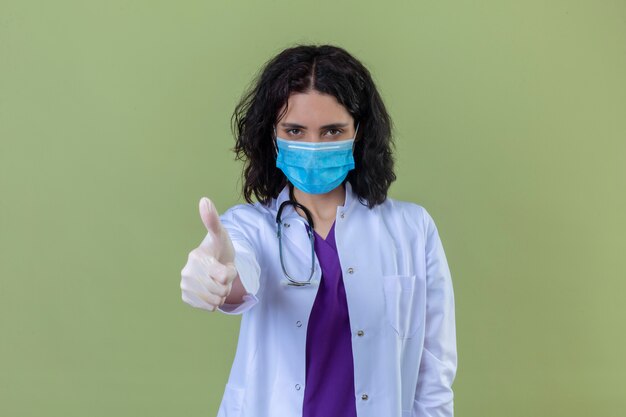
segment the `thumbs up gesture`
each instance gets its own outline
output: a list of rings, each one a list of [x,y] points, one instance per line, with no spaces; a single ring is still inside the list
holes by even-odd
[[[226,229],[221,224],[217,210],[210,199],[202,197],[199,204],[200,216],[207,230],[207,235],[198,247],[192,250],[189,254],[187,263],[181,271],[181,288],[183,301],[195,307],[213,311],[223,304],[231,291],[233,282],[238,275],[234,263],[235,251],[231,240]]]

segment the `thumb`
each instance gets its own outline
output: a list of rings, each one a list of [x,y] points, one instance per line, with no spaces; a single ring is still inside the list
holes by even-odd
[[[222,224],[217,211],[212,201],[206,197],[202,197],[199,204],[200,216],[208,232],[200,245],[205,251],[209,253],[221,262],[227,262],[234,260],[234,249],[228,233]]]
[[[223,246],[222,241],[221,224],[217,210],[211,200],[205,197],[200,199],[199,208],[201,218],[208,232],[200,245],[205,251],[218,259],[221,257]]]
[[[221,226],[218,213],[216,208],[212,201],[206,197],[201,197],[199,205],[199,209],[201,218],[207,230],[215,236],[219,236],[220,232]]]

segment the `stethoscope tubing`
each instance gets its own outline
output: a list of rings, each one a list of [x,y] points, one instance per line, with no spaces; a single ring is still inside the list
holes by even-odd
[[[315,272],[315,248],[314,225],[313,219],[311,213],[306,207],[295,200],[293,193],[293,186],[289,183],[290,191],[290,199],[281,203],[276,216],[277,234],[279,249],[279,254],[280,262],[283,273],[288,280],[288,285],[297,286],[306,286],[311,284],[311,280]],[[282,222],[281,218],[283,210],[287,205],[291,205],[302,210],[306,214],[308,224],[307,233],[309,238],[311,249],[311,271],[307,281],[300,281],[289,275],[286,269],[283,258],[282,229]]]

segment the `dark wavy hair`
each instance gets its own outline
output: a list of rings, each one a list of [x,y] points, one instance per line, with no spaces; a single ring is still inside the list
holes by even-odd
[[[248,203],[252,203],[252,194],[265,205],[278,195],[288,182],[282,171],[276,167],[273,126],[280,117],[278,113],[292,93],[304,93],[313,90],[334,96],[347,110],[359,126],[354,148],[355,168],[349,172],[347,178],[360,201],[370,208],[385,201],[389,187],[396,178],[393,169],[394,162],[393,155],[392,123],[370,74],[363,64],[342,48],[330,45],[298,45],[284,50],[266,63],[236,107],[231,119],[231,128],[236,140],[233,150],[236,154],[236,159],[244,161],[243,176],[243,196]]]

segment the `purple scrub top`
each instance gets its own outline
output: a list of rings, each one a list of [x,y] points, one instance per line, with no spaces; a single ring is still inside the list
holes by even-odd
[[[315,232],[315,249],[322,271],[322,277],[309,319],[306,340],[306,377],[303,408],[303,417],[356,417],[356,401],[354,383],[354,371],[352,349],[352,339],[347,302],[334,234],[335,226],[334,222],[325,240]]]

